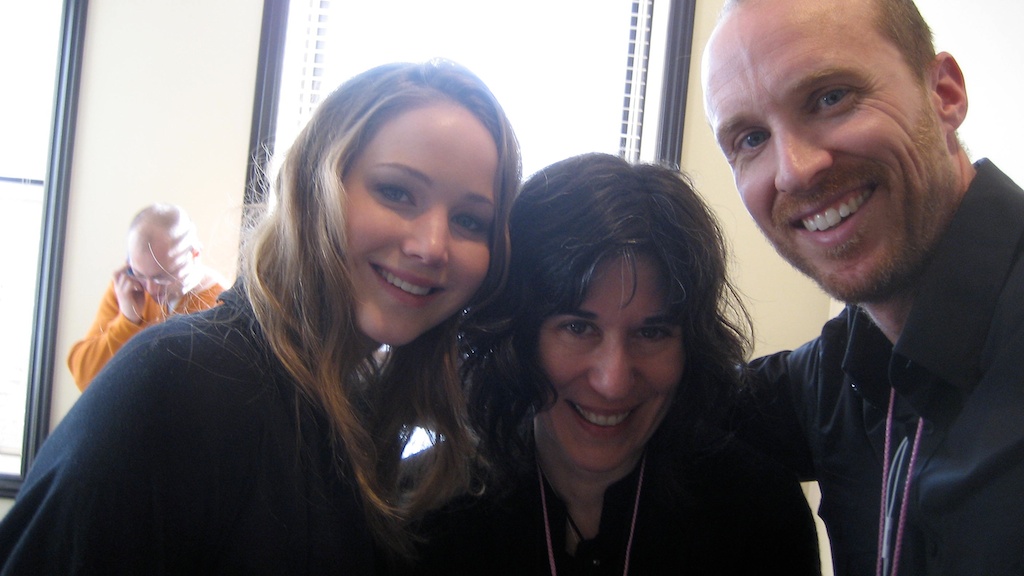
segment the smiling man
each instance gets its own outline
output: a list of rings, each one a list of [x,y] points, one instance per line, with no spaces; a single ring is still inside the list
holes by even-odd
[[[771,451],[808,479],[818,479],[822,490],[821,515],[829,531],[837,574],[1020,574],[1024,554],[1024,364],[1024,192],[986,159],[972,164],[956,133],[968,110],[964,78],[952,55],[934,52],[930,30],[911,0],[728,0],[704,53],[703,78],[706,113],[749,213],[780,254],[836,298],[849,303],[845,311],[826,325],[820,337],[795,350],[753,362],[755,410],[736,420],[743,436]]]

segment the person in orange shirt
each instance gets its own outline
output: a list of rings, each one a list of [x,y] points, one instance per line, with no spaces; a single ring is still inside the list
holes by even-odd
[[[171,315],[195,312],[216,306],[218,296],[225,288],[225,281],[219,273],[200,262],[201,246],[195,226],[184,209],[175,205],[158,203],[145,208],[136,215],[130,224],[127,237],[128,255],[126,264],[114,272],[113,279],[104,296],[94,321],[86,336],[73,346],[68,357],[68,366],[80,390],[84,391],[98,372],[130,338],[147,327],[162,322]]]

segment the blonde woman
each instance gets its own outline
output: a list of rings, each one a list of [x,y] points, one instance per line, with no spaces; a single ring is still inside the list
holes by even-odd
[[[325,100],[289,151],[276,183],[277,202],[246,247],[243,278],[222,296],[223,305],[202,314],[175,318],[138,335],[108,364],[44,446],[11,512],[0,526],[0,565],[3,573],[202,574],[371,574],[383,558],[407,552],[405,521],[443,502],[466,483],[468,452],[455,352],[459,315],[491,294],[502,283],[507,261],[507,216],[520,174],[518,146],[503,111],[487,88],[471,73],[453,63],[387,64],[351,79]],[[403,445],[414,426],[426,426],[443,438],[430,453],[429,475],[411,478],[399,474]]]

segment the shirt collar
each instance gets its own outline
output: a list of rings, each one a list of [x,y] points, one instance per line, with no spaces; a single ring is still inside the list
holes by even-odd
[[[1024,227],[1019,215],[1024,211],[1024,196],[1019,187],[989,161],[981,160],[975,164],[977,173],[947,231],[942,237],[932,259],[922,276],[908,321],[894,351],[920,365],[965,392],[970,393],[980,376],[979,357],[991,325],[998,297],[1011,267]]]
[[[884,407],[887,402],[870,382],[891,383],[919,414],[939,424],[950,422],[981,377],[979,359],[992,323],[995,306],[1024,230],[1024,222],[1018,216],[1024,209],[1024,195],[1018,186],[990,162],[983,159],[975,164],[977,172],[947,230],[942,236],[918,283],[913,306],[901,336],[893,349],[889,366],[870,358],[883,358],[887,342],[863,311],[851,315],[849,342],[844,367],[863,387],[862,393],[874,403]]]

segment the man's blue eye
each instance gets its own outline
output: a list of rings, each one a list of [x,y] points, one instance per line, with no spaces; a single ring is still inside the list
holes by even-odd
[[[743,139],[742,142],[745,147],[754,148],[764,143],[768,137],[766,132],[760,131],[747,134]]]
[[[823,107],[829,107],[833,106],[842,100],[847,95],[847,90],[843,89],[834,89],[824,94],[819,100]]]

